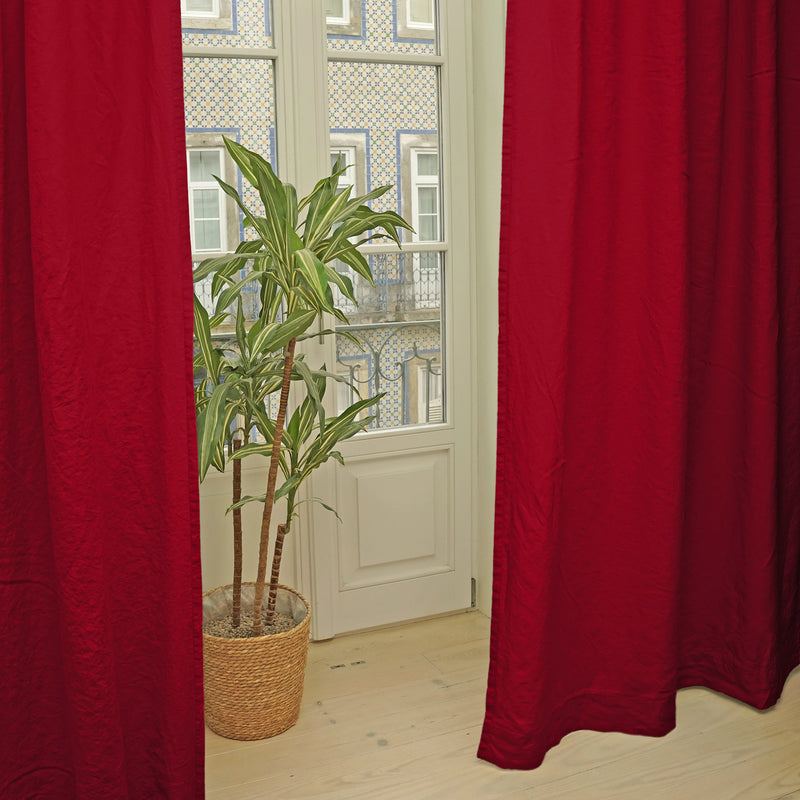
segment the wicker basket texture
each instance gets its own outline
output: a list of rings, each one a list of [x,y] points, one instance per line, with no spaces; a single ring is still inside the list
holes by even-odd
[[[224,737],[237,740],[258,740],[281,734],[297,721],[301,705],[309,638],[310,606],[306,599],[291,588],[281,585],[278,593],[277,610],[292,615],[297,625],[291,630],[277,634],[245,639],[231,639],[204,634],[204,695],[206,723],[211,730]],[[230,584],[204,593],[204,623],[230,610],[232,590]],[[244,584],[242,590],[242,614],[252,614],[254,584]]]

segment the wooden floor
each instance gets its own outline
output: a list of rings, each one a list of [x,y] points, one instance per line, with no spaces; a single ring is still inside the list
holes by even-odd
[[[277,738],[255,743],[232,742],[207,731],[207,797],[211,800],[298,800],[302,798],[398,800],[494,798],[600,800],[800,800],[800,667],[791,676],[776,708],[762,713],[705,689],[685,689],[678,694],[678,729],[661,739],[584,731],[571,734],[548,754],[542,766],[531,772],[506,772],[475,758],[482,719],[488,654],[489,620],[475,612],[311,644],[303,707],[298,725]]]

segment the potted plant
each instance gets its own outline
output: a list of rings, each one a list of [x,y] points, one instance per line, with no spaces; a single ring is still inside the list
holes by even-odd
[[[395,211],[373,211],[366,202],[387,192],[388,185],[352,199],[352,186],[338,192],[338,177],[345,171],[341,162],[300,201],[293,186],[280,180],[264,158],[225,137],[226,150],[259,195],[264,208],[257,212],[247,207],[237,191],[217,177],[222,190],[235,200],[253,237],[244,239],[234,253],[202,261],[194,272],[195,283],[210,277],[214,310],[210,316],[195,294],[196,368],[205,372],[195,391],[201,481],[211,466],[224,471],[226,460],[233,462],[234,583],[204,594],[204,665],[206,720],[215,732],[234,739],[259,739],[280,733],[296,722],[301,701],[311,607],[301,595],[279,583],[283,542],[297,513],[300,488],[313,471],[331,458],[344,463],[336,445],[367,427],[374,417],[363,415],[380,397],[361,399],[334,417],[326,416],[323,401],[328,381],[342,379],[322,367],[313,369],[296,349],[297,342],[321,332],[313,328],[327,313],[346,323],[346,315],[335,305],[333,287],[355,304],[352,281],[333,266],[340,261],[372,284],[370,266],[357,247],[371,239],[389,237],[400,246],[399,228],[412,229]],[[242,586],[242,506],[250,502],[263,503],[256,583]],[[264,495],[241,497],[241,459],[251,456],[267,456],[269,465]],[[270,534],[276,503],[286,504],[276,533],[269,581],[266,576]],[[257,292],[257,313],[246,316],[243,292]],[[213,336],[225,322],[234,334],[225,344]],[[291,382],[299,388],[293,413],[287,414]]]

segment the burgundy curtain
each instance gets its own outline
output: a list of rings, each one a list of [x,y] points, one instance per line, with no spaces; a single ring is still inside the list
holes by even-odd
[[[492,652],[481,757],[507,768],[534,768],[565,733],[582,728],[662,736],[675,725],[675,690],[688,685],[705,685],[763,709],[776,701],[788,674],[800,661],[800,4],[790,0],[509,0],[501,244],[498,462]]]
[[[195,799],[203,796],[203,748],[199,546],[191,358],[191,286],[184,145],[179,3],[1,0],[0,5],[0,336],[3,354],[0,376],[0,676],[0,798]]]

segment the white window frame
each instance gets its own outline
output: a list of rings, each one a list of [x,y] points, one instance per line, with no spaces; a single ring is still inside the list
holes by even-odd
[[[441,365],[434,362],[429,368],[428,364],[417,366],[417,404],[418,420],[420,424],[429,424],[440,423],[444,421],[443,410],[443,385]],[[427,397],[430,390],[431,397]]]
[[[226,196],[217,182],[213,180],[209,181],[191,181],[190,153],[205,152],[213,152],[219,155],[220,172],[224,174],[225,160],[225,152],[223,147],[191,147],[186,150],[187,176],[189,195],[190,229],[192,253],[203,254],[227,252],[227,234],[228,222]],[[208,190],[213,189],[218,193],[220,214],[219,219],[220,249],[197,249],[195,239],[195,211],[193,194],[194,190]]]
[[[349,25],[351,22],[351,0],[341,0],[342,6],[342,12],[341,16],[330,16],[326,15],[326,21],[327,25]]]
[[[188,0],[181,0],[181,16],[184,17],[197,18],[218,19],[220,16],[220,0],[212,0],[212,11],[200,11],[187,8]]]
[[[438,242],[442,240],[441,188],[440,178],[441,166],[438,148],[423,146],[413,146],[409,148],[410,176],[411,221],[415,231],[412,237],[413,242]],[[412,262],[416,309],[431,308],[439,308],[441,304],[441,265],[436,255],[418,253],[413,253]],[[436,188],[436,236],[432,239],[424,239],[419,235],[420,227],[419,193],[420,188]],[[434,175],[420,175],[418,169],[418,159],[421,154],[436,156],[440,174]],[[430,296],[430,281],[429,268],[423,266],[423,261],[433,256],[436,258],[436,265],[433,271],[439,287],[437,295]]]
[[[428,31],[433,31],[435,28],[435,13],[434,0],[428,0],[430,9],[431,22],[427,22],[414,19],[412,13],[412,4],[411,0],[407,0],[406,9],[406,24],[407,28]]]
[[[418,160],[420,155],[435,155],[439,164],[439,149],[427,147],[411,147],[410,151],[411,173],[411,190],[412,224],[415,230],[412,241],[440,241],[442,233],[441,226],[441,199],[440,176],[437,172],[436,176],[427,175],[420,175],[418,169]],[[419,234],[420,227],[419,193],[420,188],[436,188],[436,210],[435,214],[436,224],[436,236],[432,239],[422,239]],[[433,216],[426,213],[425,216]]]

